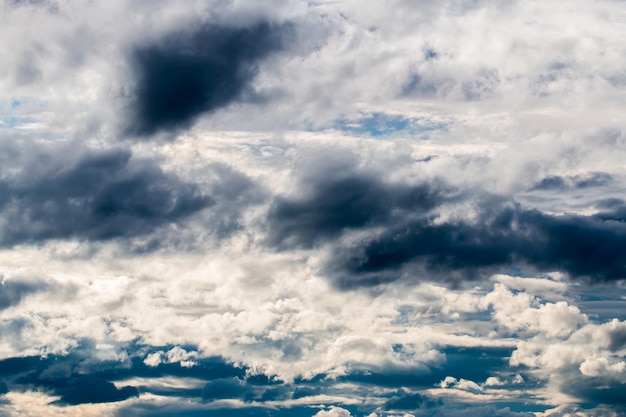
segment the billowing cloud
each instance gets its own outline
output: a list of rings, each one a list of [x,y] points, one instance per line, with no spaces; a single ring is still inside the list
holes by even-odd
[[[626,148],[623,3],[616,1],[393,1],[365,6],[355,1],[178,0],[131,2],[8,1],[1,4],[3,61],[0,78],[0,180],[0,414],[8,416],[266,416],[288,417],[565,416],[617,416],[625,414],[626,354],[625,271],[626,223]]]
[[[460,279],[473,278],[479,269],[505,268],[511,265],[527,265],[536,270],[544,271],[559,270],[567,273],[574,277],[588,278],[595,281],[606,281],[623,279],[626,275],[625,260],[618,248],[626,243],[626,230],[620,214],[599,214],[595,216],[579,216],[571,215],[553,216],[491,200],[480,207],[475,222],[459,221],[437,223],[435,219],[425,217],[393,228],[379,236],[373,238],[354,250],[353,254],[338,262],[345,264],[348,275],[340,280],[343,286],[351,287],[351,275],[356,285],[392,281],[410,273],[402,268],[416,262],[426,266],[427,274],[435,274],[445,279]]]
[[[552,215],[494,196],[486,195],[473,198],[440,181],[434,181],[414,185],[386,184],[372,174],[340,171],[316,183],[308,182],[306,194],[290,199],[281,198],[274,202],[270,212],[270,242],[280,248],[321,246],[333,242],[341,242],[328,262],[328,270],[337,275],[340,286],[347,288],[389,282],[401,279],[435,279],[451,281],[476,278],[495,272],[505,272],[511,265],[530,268],[535,271],[562,271],[575,278],[586,278],[595,281],[609,281],[622,279],[626,276],[625,261],[619,248],[626,244],[622,204],[591,216],[568,214]],[[454,204],[465,203],[473,211],[469,214],[447,218],[442,213],[455,209]],[[350,232],[368,232],[365,236],[346,241],[337,240],[342,237],[349,239]]]

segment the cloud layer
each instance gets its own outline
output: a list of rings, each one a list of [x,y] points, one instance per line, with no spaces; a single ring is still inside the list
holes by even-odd
[[[0,400],[0,414],[10,416],[143,416],[250,415],[339,417],[446,416],[617,416],[625,413],[626,355],[625,279],[626,275],[626,134],[622,114],[625,101],[623,3],[616,1],[448,1],[440,3],[398,0],[365,6],[351,0],[339,2],[166,0],[143,4],[93,3],[49,0],[3,2],[0,112]]]

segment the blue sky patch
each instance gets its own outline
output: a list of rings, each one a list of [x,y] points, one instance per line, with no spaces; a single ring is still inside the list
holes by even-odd
[[[397,135],[419,136],[421,138],[425,138],[429,132],[441,129],[445,129],[445,125],[440,123],[435,123],[424,119],[407,117],[403,115],[376,112],[369,114],[364,114],[361,118],[341,119],[336,122],[334,127],[339,130],[356,135],[363,135],[378,138],[382,138]]]

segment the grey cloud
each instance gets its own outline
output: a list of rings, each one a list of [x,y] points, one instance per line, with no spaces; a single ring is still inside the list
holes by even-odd
[[[74,405],[88,403],[96,403],[115,402],[138,396],[139,392],[135,387],[129,386],[118,388],[108,380],[93,374],[75,374],[71,371],[79,364],[79,359],[75,354],[68,357],[55,356],[50,358],[43,358],[31,357],[6,359],[0,362],[0,369],[6,369],[4,375],[11,376],[20,375],[11,381],[12,385],[20,386],[21,388],[32,387],[42,388],[62,398],[52,403],[58,405]]]
[[[450,188],[445,187],[441,184],[421,184],[416,186],[387,184],[370,174],[349,173],[335,178],[325,178],[318,182],[307,185],[309,189],[306,196],[298,199],[276,198],[269,213],[271,243],[281,248],[289,248],[294,246],[313,247],[339,236],[345,231],[354,230],[393,223],[395,218],[410,217],[415,214],[424,213],[448,200],[455,198]]]
[[[437,410],[439,415],[443,417],[524,417],[533,417],[537,415],[535,413],[522,411],[520,412],[513,411],[508,407],[498,408],[493,405],[476,405],[468,408],[466,405],[458,405],[445,408],[441,411]],[[424,417],[432,415],[432,410],[428,410],[418,414],[419,417],[424,416]]]
[[[0,203],[0,209],[6,221],[1,242],[5,247],[24,242],[33,242],[47,239],[76,237],[97,240],[140,235],[152,232],[157,226],[180,220],[213,204],[213,199],[202,194],[196,185],[185,182],[173,175],[166,173],[153,161],[134,159],[129,151],[115,150],[104,152],[86,154],[71,166],[42,173],[36,178],[5,180],[0,185],[4,190],[4,198]]]
[[[62,396],[57,404],[67,404],[74,405],[88,403],[101,403],[122,401],[131,397],[135,397],[139,396],[138,390],[134,387],[130,386],[125,386],[118,388],[111,382],[105,380],[91,375],[80,375],[63,381],[59,387],[55,387],[55,393]]]
[[[20,60],[18,66],[16,67],[14,77],[17,84],[29,84],[34,83],[42,78],[42,74],[41,70],[38,65],[38,61],[33,53],[25,53]]]
[[[202,392],[202,398],[207,401],[223,399],[238,399],[251,400],[253,397],[253,392],[249,386],[243,381],[236,378],[229,378],[227,379],[220,379],[212,381],[206,384]]]
[[[434,83],[424,79],[418,74],[412,74],[408,79],[402,89],[401,95],[409,97],[411,96],[424,97],[434,97],[437,93],[437,85]]]
[[[175,130],[188,127],[202,114],[214,111],[240,99],[250,86],[258,70],[258,63],[273,52],[281,49],[289,26],[261,22],[247,27],[230,27],[215,25],[207,25],[169,34],[146,45],[139,46],[132,52],[132,62],[137,83],[131,105],[133,109],[130,113],[129,132],[140,135],[149,135],[162,130]]]
[[[620,328],[616,328],[609,332],[609,336],[610,342],[608,347],[610,351],[614,352],[626,347],[626,326],[621,326]]]
[[[385,410],[416,410],[422,408],[431,408],[443,405],[443,402],[439,399],[435,399],[423,394],[415,393],[411,393],[404,390],[399,390],[394,397],[386,402],[384,406]]]
[[[467,81],[462,84],[461,89],[466,100],[475,101],[487,98],[494,94],[500,82],[498,75],[498,71],[495,69],[484,69],[477,72],[474,79]]]
[[[396,280],[404,276],[411,280],[419,279],[420,275],[447,281],[474,279],[480,277],[481,273],[504,272],[515,266],[527,266],[534,270],[547,271],[558,270],[568,273],[571,277],[586,279],[596,283],[626,278],[626,256],[621,249],[626,245],[626,224],[623,218],[605,220],[603,215],[594,216],[572,215],[555,216],[494,199],[483,203],[476,222],[456,221],[441,223],[434,222],[434,218],[422,217],[391,228],[336,257],[330,264],[339,268],[338,284],[343,287],[377,284]]]
[[[213,176],[212,184],[210,190],[211,195],[215,196],[215,204],[211,210],[211,215],[208,221],[211,223],[203,226],[214,230],[218,237],[226,237],[243,228],[241,220],[244,211],[251,206],[257,205],[265,202],[267,198],[267,191],[245,174],[227,165],[214,163],[209,166],[209,170]]]
[[[618,407],[622,412],[626,412],[626,398],[623,393],[626,391],[626,384],[617,381],[610,378],[600,377],[589,378],[576,375],[563,382],[561,386],[561,391],[567,394],[572,395],[587,403],[609,405]]]
[[[0,310],[19,304],[22,300],[22,299],[30,294],[36,293],[48,289],[48,284],[41,282],[9,281],[2,280],[0,282]]]
[[[614,179],[610,174],[602,172],[594,172],[586,175],[564,176],[550,176],[543,179],[532,188],[535,190],[554,190],[577,189],[582,189],[592,187],[600,187],[611,183]]]
[[[310,248],[332,243],[355,230],[368,233],[349,247],[335,247],[325,270],[340,287],[347,288],[380,284],[404,278],[409,280],[434,279],[450,282],[478,278],[488,273],[505,272],[513,267],[527,267],[533,270],[567,272],[571,277],[586,279],[594,282],[619,280],[626,277],[626,256],[621,249],[626,245],[626,211],[617,201],[612,208],[596,215],[553,215],[525,208],[513,201],[483,193],[474,197],[441,183],[425,183],[411,186],[385,183],[374,175],[354,171],[303,184],[308,188],[306,195],[298,199],[276,198],[269,215],[269,242],[280,250],[293,247]],[[463,216],[444,221],[438,218],[439,211],[446,209],[459,210],[450,205],[463,199],[475,207],[476,215],[472,221]]]
[[[309,406],[277,407],[276,406],[266,407],[257,405],[237,408],[229,408],[225,406],[222,408],[206,408],[200,405],[189,403],[181,403],[172,405],[168,404],[150,405],[132,405],[120,410],[115,416],[124,417],[132,416],[135,417],[169,417],[173,416],[182,417],[223,417],[226,415],[230,417],[311,417],[320,409]]]
[[[46,9],[50,13],[54,13],[58,11],[58,6],[55,1],[41,0],[11,0],[12,5],[15,7],[23,7],[27,6],[36,7],[41,7]]]

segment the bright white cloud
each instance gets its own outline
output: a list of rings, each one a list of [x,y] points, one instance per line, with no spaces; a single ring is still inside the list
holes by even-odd
[[[348,410],[338,407],[332,407],[328,410],[322,410],[317,413],[316,413],[314,417],[352,417],[352,415]]]

